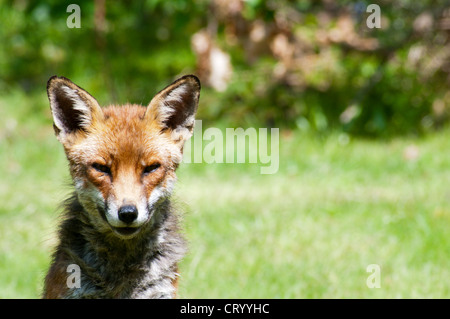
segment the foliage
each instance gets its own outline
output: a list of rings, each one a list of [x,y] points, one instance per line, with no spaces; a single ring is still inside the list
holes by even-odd
[[[2,0],[0,8],[0,41],[4,44],[0,50],[0,91],[7,92],[18,87],[28,92],[44,90],[46,80],[54,74],[67,76],[94,94],[103,104],[131,102],[145,104],[161,86],[181,74],[194,72],[200,75],[204,87],[199,116],[205,119],[226,121],[232,126],[276,126],[321,132],[336,128],[348,133],[375,136],[389,136],[393,134],[418,133],[438,128],[449,120],[450,96],[448,92],[450,49],[447,36],[449,20],[446,1],[379,1],[381,12],[381,29],[369,29],[366,24],[369,14],[365,8],[374,1],[337,1],[187,0],[167,1],[159,0],[106,2],[102,0],[77,2],[81,9],[81,29],[70,29],[65,25],[68,17],[67,3],[55,1]],[[230,60],[231,77],[226,78],[226,90],[216,90],[208,77],[217,65],[201,65],[209,59],[192,48],[193,37],[202,32],[208,36],[210,48],[221,50]]]

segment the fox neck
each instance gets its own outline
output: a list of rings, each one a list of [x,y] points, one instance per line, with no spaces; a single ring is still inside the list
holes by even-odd
[[[105,234],[98,231],[93,225],[88,222],[86,217],[87,213],[74,195],[66,203],[66,218],[62,225],[60,230],[62,241],[59,246],[59,251],[65,255],[69,263],[74,263],[80,266],[82,273],[97,286],[108,286],[123,297],[128,297],[133,294],[132,282],[140,282],[140,285],[145,284],[144,276],[148,282],[168,281],[166,279],[175,280],[177,276],[177,264],[185,254],[185,243],[178,231],[178,217],[172,209],[169,199],[161,203],[154,214],[155,221],[135,237],[127,240],[118,238],[112,234]],[[136,281],[136,277],[141,279]]]

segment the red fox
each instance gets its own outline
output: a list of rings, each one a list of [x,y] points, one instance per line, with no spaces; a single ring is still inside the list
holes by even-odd
[[[188,75],[178,79],[155,96],[147,107],[132,105],[100,107],[95,98],[67,78],[54,76],[49,79],[47,89],[56,137],[62,143],[68,162],[75,190],[70,198],[65,201],[63,219],[59,229],[59,242],[53,255],[52,263],[45,279],[43,298],[172,298],[176,296],[178,273],[177,265],[186,252],[185,241],[180,232],[178,215],[170,201],[171,194],[176,178],[175,172],[182,159],[183,144],[192,134],[200,93],[200,82],[196,76]],[[74,265],[79,268],[79,286],[68,285],[69,268]]]

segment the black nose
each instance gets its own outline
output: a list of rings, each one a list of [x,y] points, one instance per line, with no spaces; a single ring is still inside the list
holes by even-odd
[[[138,216],[138,212],[136,206],[132,205],[126,205],[119,208],[118,214],[119,220],[127,224],[129,224],[136,220]]]

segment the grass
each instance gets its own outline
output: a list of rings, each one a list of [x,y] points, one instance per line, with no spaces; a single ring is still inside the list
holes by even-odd
[[[321,138],[297,132],[282,131],[280,135],[280,168],[276,175],[260,175],[258,164],[183,164],[178,173],[179,179],[175,196],[180,206],[186,209],[184,220],[185,232],[190,244],[190,251],[181,264],[180,298],[450,298],[450,289],[448,261],[450,250],[448,230],[450,223],[450,129],[418,139],[405,137],[384,141],[354,139],[338,132]],[[0,99],[0,243],[0,298],[38,298],[42,287],[42,282],[50,261],[58,215],[57,205],[69,192],[67,166],[62,148],[54,138],[45,94],[28,98],[16,92]],[[379,264],[381,271],[380,278],[381,288],[368,289],[366,282],[369,274],[366,269],[369,264]]]
[[[450,217],[450,200],[449,144],[448,131],[421,139],[396,139],[388,142],[353,140],[343,144],[347,139],[337,134],[321,139],[296,134],[280,139],[280,169],[277,174],[268,176],[259,175],[257,170],[247,166],[198,168],[195,173],[184,167],[180,174],[179,191],[188,202],[192,211],[187,215],[188,233],[191,240],[191,252],[183,264],[182,297],[204,297],[233,298],[433,298],[450,296],[449,270],[447,266],[450,243],[447,233]],[[371,264],[378,264],[381,269],[381,289],[369,289],[366,284],[367,276],[366,267]],[[413,145],[420,152],[416,159],[405,160],[405,152]]]

